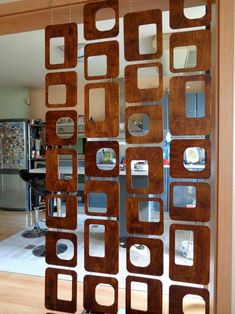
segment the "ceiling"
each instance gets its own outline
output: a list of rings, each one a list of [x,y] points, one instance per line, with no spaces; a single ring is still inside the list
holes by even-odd
[[[34,31],[9,35],[0,36],[0,88],[11,87],[31,87],[40,88],[44,86],[44,82],[46,71],[44,64],[44,30],[40,30],[38,31]],[[163,63],[165,76],[167,77],[172,76],[168,69],[169,69],[169,35],[172,31],[169,27],[169,12],[163,12],[164,49],[164,53],[161,62]],[[140,37],[140,44],[147,49],[153,49],[154,44],[153,40],[154,34],[154,29],[145,27],[141,32]],[[120,31],[119,36],[115,39],[119,41],[120,49],[120,73],[119,77],[123,77],[123,70],[126,64],[123,53],[123,20],[120,18]],[[90,68],[93,74],[103,70],[104,66],[104,62],[96,62],[95,58],[91,58],[91,63]],[[53,51],[56,57],[59,57],[63,55],[63,50],[59,47],[63,46],[63,42],[59,39],[53,41]],[[79,47],[83,46],[86,42],[83,35],[83,25],[78,24],[78,37]],[[77,69],[80,79],[83,79],[84,74],[83,69],[84,65],[82,59],[80,59]],[[198,7],[193,10],[188,9],[188,14],[193,14],[202,15],[204,7]],[[100,28],[104,27],[108,28],[112,24],[112,20],[97,22],[97,26]],[[179,62],[185,62],[185,52],[182,51],[177,58]]]

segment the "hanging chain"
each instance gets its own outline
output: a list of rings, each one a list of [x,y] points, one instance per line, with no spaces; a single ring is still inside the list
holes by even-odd
[[[133,11],[133,0],[129,0],[129,7],[131,14]]]
[[[69,23],[72,23],[72,11],[71,4],[69,4]]]
[[[51,6],[50,13],[51,25],[55,24],[54,23],[54,17],[53,13],[53,9]]]

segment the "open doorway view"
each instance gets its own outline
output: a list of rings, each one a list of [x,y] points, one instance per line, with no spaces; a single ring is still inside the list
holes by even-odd
[[[104,0],[88,2],[75,8],[83,18],[78,24],[72,6],[68,6],[68,23],[61,22],[56,10],[50,9],[50,20],[46,30],[0,36],[0,108],[1,112],[0,133],[1,188],[0,193],[0,272],[21,274],[23,278],[43,277],[40,286],[45,281],[45,305],[48,310],[70,313],[85,311],[95,313],[208,313],[214,291],[213,266],[214,211],[211,200],[214,172],[211,166],[211,118],[214,114],[212,109],[211,68],[211,1],[194,3],[193,7],[185,1],[170,1],[170,7],[165,10],[154,1],[144,10],[130,0],[127,7],[117,1]],[[41,293],[38,297],[33,313],[42,313],[44,300]]]

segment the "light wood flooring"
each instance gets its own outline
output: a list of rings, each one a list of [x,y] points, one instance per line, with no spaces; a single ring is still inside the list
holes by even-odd
[[[21,275],[13,273],[0,272],[0,314],[38,314],[47,313],[44,307],[44,278],[41,277]],[[23,229],[32,224],[32,213],[24,212],[6,211],[0,210],[0,241]],[[184,308],[184,313],[191,314],[201,314],[205,312],[202,303],[196,300],[189,300]],[[133,296],[135,306],[139,307],[145,304],[145,293],[141,292],[136,292]],[[82,283],[78,283],[78,308],[77,313],[81,313],[83,310],[82,304],[83,296],[83,287]],[[101,288],[102,301],[104,304],[110,300],[110,291],[105,287]],[[125,289],[119,289],[119,308],[125,308]],[[62,280],[59,284],[62,295],[66,295],[68,282]],[[164,302],[164,314],[168,314],[167,302]]]

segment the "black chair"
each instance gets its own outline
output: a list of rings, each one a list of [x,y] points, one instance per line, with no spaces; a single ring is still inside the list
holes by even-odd
[[[31,195],[32,195],[31,199],[33,204],[34,214],[34,225],[33,229],[27,230],[26,231],[22,233],[22,236],[26,238],[37,238],[45,235],[45,230],[39,227],[39,211],[40,207],[39,204],[40,196],[45,197],[47,193],[45,189],[45,174],[43,173],[29,173],[29,171],[24,169],[19,171],[19,174],[22,179],[26,182],[31,189]]]
[[[27,230],[21,234],[23,235],[21,236],[28,238],[34,238],[42,236],[44,236],[46,232],[47,231],[39,227],[39,216],[38,211],[40,207],[39,204],[39,198],[40,196],[44,197],[49,193],[45,188],[45,174],[43,173],[29,173],[28,170],[20,170],[19,173],[20,177],[31,187],[32,192],[34,192],[34,201],[33,199],[34,204],[35,224],[33,229],[31,230]],[[32,252],[35,256],[40,257],[44,257],[45,255],[45,244],[38,246],[34,248]],[[57,243],[57,255],[61,254],[67,250],[67,245],[66,245],[62,243]],[[54,208],[52,209],[52,213],[53,215]]]

